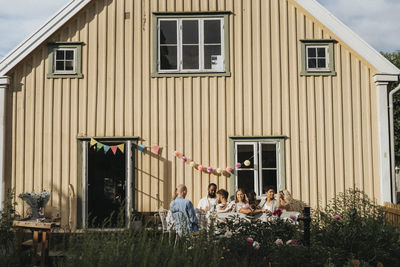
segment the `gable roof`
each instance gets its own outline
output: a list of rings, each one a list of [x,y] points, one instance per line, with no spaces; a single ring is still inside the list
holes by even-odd
[[[371,46],[360,37],[319,3],[315,0],[293,0],[296,2],[313,16],[326,27],[350,47],[366,60],[373,66],[381,73],[390,74],[395,74],[400,75],[400,70],[388,60],[380,53]]]
[[[315,0],[293,0],[295,1],[349,46],[361,56],[365,59],[381,73],[400,75],[400,70],[356,34]],[[72,0],[36,31],[5,56],[0,62],[0,77],[5,75],[44,41],[54,33],[92,0]]]
[[[87,5],[92,0],[73,0],[62,8],[51,18],[38,29],[0,60],[0,77],[5,75],[14,67],[26,57],[44,41],[48,38],[60,28],[71,18],[80,11],[83,7]]]

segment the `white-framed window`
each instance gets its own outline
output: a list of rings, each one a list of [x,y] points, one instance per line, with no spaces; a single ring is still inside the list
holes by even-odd
[[[268,185],[272,185],[278,190],[281,186],[282,181],[281,142],[279,141],[256,141],[254,142],[235,142],[235,162],[241,163],[241,167],[236,169],[235,176],[235,191],[239,188],[244,189],[246,193],[253,191],[259,196],[266,194],[263,189]],[[248,167],[243,163],[247,160],[251,162]]]
[[[48,43],[49,54],[48,55],[48,69],[47,78],[83,78],[81,62],[82,52],[82,46],[85,44],[81,42],[55,42],[51,43]]]
[[[225,64],[224,17],[200,17],[166,18],[162,17],[157,19],[157,69],[158,73],[192,73],[225,72]]]
[[[306,45],[306,57],[307,71],[329,71],[329,46],[327,45]]]
[[[77,55],[76,57],[77,52],[77,48],[54,48],[53,56],[54,54],[53,63],[53,73],[56,74],[76,74],[76,69],[77,61],[76,63]]]

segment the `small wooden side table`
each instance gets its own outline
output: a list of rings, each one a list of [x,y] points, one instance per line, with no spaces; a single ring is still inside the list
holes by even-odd
[[[40,266],[44,267],[47,258],[49,253],[49,243],[51,232],[53,228],[60,227],[60,222],[43,222],[35,220],[14,220],[13,225],[17,231],[17,240],[20,251],[21,251],[24,235],[25,230],[30,230],[32,233],[32,264],[36,265],[37,261],[36,254],[37,256],[38,246],[40,246],[41,255]],[[39,242],[39,235],[41,238]]]

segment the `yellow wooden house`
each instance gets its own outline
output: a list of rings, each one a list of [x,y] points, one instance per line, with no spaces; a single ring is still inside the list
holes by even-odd
[[[196,205],[200,198],[207,194],[207,185],[212,182],[232,193],[239,187],[264,195],[263,187],[271,184],[280,189],[286,188],[297,198],[313,206],[325,205],[329,199],[348,188],[357,187],[379,202],[396,200],[396,186],[392,178],[388,99],[388,88],[399,80],[400,71],[314,0],[76,0],[70,2],[53,17],[0,61],[0,139],[1,199],[5,200],[5,191],[14,187],[17,193],[51,191],[50,205],[60,211],[63,226],[86,227],[90,214],[102,219],[126,203],[126,216],[130,217],[133,210],[141,212],[155,212],[161,207],[167,208],[177,185],[183,183],[188,187],[188,198]],[[27,206],[17,197],[19,212],[26,213]]]

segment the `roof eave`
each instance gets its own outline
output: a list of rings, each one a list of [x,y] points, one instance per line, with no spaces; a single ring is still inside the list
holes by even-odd
[[[359,36],[355,33],[348,27],[325,8],[315,0],[295,0],[297,3],[313,16],[326,27],[373,66],[374,66],[379,73],[392,74],[396,75],[400,75],[400,70],[388,60],[380,53],[372,47]]]
[[[87,5],[91,0],[73,0],[62,8],[52,17],[37,30],[33,33],[5,56],[1,59],[0,64],[0,76],[4,76],[14,67],[27,56],[35,49],[44,41],[48,38],[67,22],[71,18],[80,11],[83,7]]]

